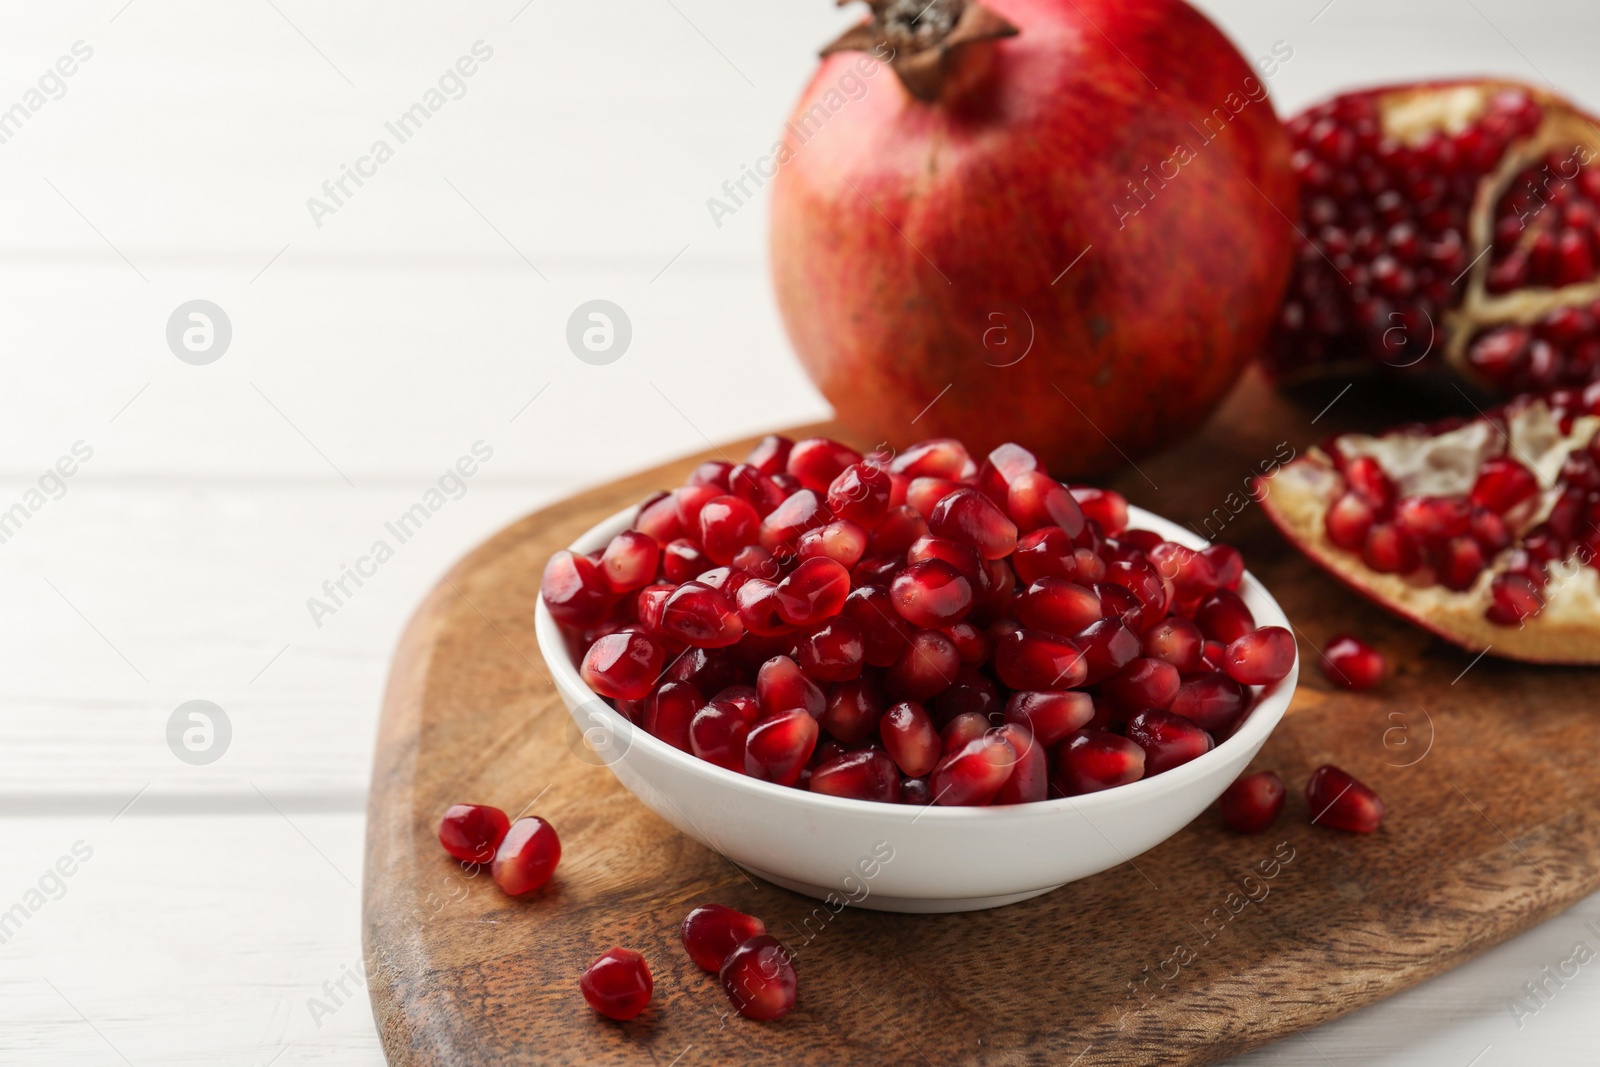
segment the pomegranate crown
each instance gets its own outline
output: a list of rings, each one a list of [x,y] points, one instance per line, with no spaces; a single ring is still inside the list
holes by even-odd
[[[1018,35],[1019,28],[976,0],[866,0],[871,10],[871,18],[847,31],[821,51],[823,57],[842,51],[866,51],[892,57],[887,60],[909,93],[923,102],[935,101],[951,72],[955,55],[970,44]],[[840,7],[854,0],[837,0]]]

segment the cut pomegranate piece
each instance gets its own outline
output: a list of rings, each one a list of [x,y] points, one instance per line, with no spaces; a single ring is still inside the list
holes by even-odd
[[[492,861],[510,826],[510,821],[503,811],[493,806],[469,804],[454,804],[446,811],[439,826],[438,836],[441,844],[450,855],[462,862],[484,864]]]
[[[879,724],[881,740],[888,755],[907,777],[920,778],[931,772],[938,762],[942,752],[940,737],[925,709],[916,702],[907,701],[895,704],[884,713]]]
[[[1056,768],[1056,782],[1065,795],[1071,796],[1100,791],[1139,780],[1144,776],[1146,755],[1142,747],[1128,738],[1100,730],[1081,730],[1068,738],[1057,751]]]
[[[797,977],[789,954],[775,938],[767,934],[760,934],[741,943],[729,954],[720,969],[719,976],[727,997],[741,1015],[754,1020],[767,1021],[781,1017],[794,1008],[797,997]]]
[[[1145,775],[1152,776],[1165,772],[1203,755],[1214,747],[1212,736],[1190,719],[1168,712],[1151,709],[1136,713],[1127,720],[1126,736],[1145,751]]]
[[[997,732],[987,732],[946,755],[931,774],[930,783],[935,803],[948,806],[989,804],[1006,780],[1019,757],[1011,742]]]
[[[513,822],[499,845],[491,866],[492,879],[505,893],[515,896],[532,892],[546,884],[557,866],[561,853],[559,838],[551,824],[538,817],[525,817]]]
[[[661,646],[646,634],[627,630],[603,636],[591,645],[584,657],[581,669],[583,680],[600,696],[634,700],[642,699],[652,691],[660,673],[664,656]]]
[[[1347,94],[1305,112],[1288,122],[1301,181],[1305,241],[1272,344],[1272,365],[1288,375],[1360,359],[1397,367],[1442,364],[1503,395],[1587,382],[1596,376],[1600,337],[1595,315],[1600,181],[1589,166],[1600,143],[1594,120],[1546,90],[1502,81],[1459,81],[1401,86]]]
[[[1329,680],[1340,687],[1358,691],[1372,688],[1381,682],[1386,670],[1385,660],[1380,652],[1356,638],[1348,635],[1341,635],[1333,638],[1323,651],[1324,673]]]
[[[1224,791],[1218,802],[1224,822],[1235,831],[1249,834],[1262,833],[1275,823],[1285,803],[1286,789],[1279,775],[1272,771],[1262,771],[1240,777]]]
[[[810,757],[818,739],[818,721],[802,709],[795,709],[761,720],[750,731],[746,739],[744,769],[749,776],[784,785],[793,785]]]
[[[714,973],[719,972],[727,957],[743,942],[766,933],[766,928],[762,920],[721,904],[712,903],[696,907],[685,918],[680,929],[680,939],[691,960],[702,969]]]
[[[1355,832],[1369,833],[1378,830],[1385,812],[1383,803],[1374,791],[1341,769],[1329,764],[1318,767],[1309,778],[1306,788],[1308,808],[1313,824]]]
[[[1595,521],[1600,515],[1600,490],[1591,487],[1587,471],[1600,445],[1600,386],[1579,393],[1564,390],[1518,400],[1469,419],[1402,428],[1377,436],[1349,434],[1336,437],[1282,467],[1256,494],[1270,518],[1293,543],[1334,576],[1393,612],[1468,650],[1532,662],[1600,664],[1600,576]],[[1393,487],[1391,511],[1370,503],[1350,472],[1377,469]],[[1354,497],[1372,512],[1370,531],[1359,545],[1333,517]],[[1535,477],[1535,492],[1528,494],[1524,476]]]
[[[809,785],[810,792],[855,799],[893,803],[899,802],[900,776],[895,763],[885,752],[873,748],[844,753],[813,768]]]
[[[1229,644],[1224,655],[1224,668],[1231,678],[1245,685],[1268,685],[1286,676],[1294,664],[1296,655],[1296,642],[1290,631],[1282,627],[1270,626],[1260,628],[1241,636]]]
[[[596,1012],[616,1021],[628,1021],[637,1017],[648,1005],[653,992],[653,980],[644,956],[635,951],[616,946],[598,957],[580,977],[580,987],[585,999]]]

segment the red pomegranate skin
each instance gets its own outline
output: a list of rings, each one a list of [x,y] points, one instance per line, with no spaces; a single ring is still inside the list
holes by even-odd
[[[959,74],[935,103],[920,102],[866,52],[840,52],[824,59],[786,127],[771,199],[771,260],[779,308],[801,363],[860,440],[898,446],[935,435],[961,437],[978,457],[1005,440],[1025,440],[1059,476],[1092,474],[1159,448],[1197,428],[1262,346],[1291,269],[1297,190],[1285,135],[1260,75],[1207,19],[1181,0],[992,0],[986,5],[1019,28],[1019,35],[960,48]]]

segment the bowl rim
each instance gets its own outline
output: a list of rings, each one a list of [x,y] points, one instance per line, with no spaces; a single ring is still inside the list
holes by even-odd
[[[540,652],[562,697],[579,697],[578,706],[597,701],[621,726],[630,748],[641,743],[652,755],[716,785],[754,796],[856,815],[872,815],[908,823],[927,818],[941,823],[1008,818],[1045,818],[1067,812],[1083,814],[1179,792],[1205,778],[1235,752],[1253,746],[1258,750],[1284,718],[1297,685],[1301,659],[1297,641],[1295,659],[1287,676],[1266,687],[1254,687],[1258,697],[1241,726],[1231,736],[1197,758],[1153,777],[1095,792],[1012,805],[909,805],[831,796],[757,779],[713,764],[658,739],[630,721],[585,683],[567,651],[565,639],[542,597],[536,593],[535,630]],[[1258,626],[1277,625],[1295,632],[1281,606],[1260,581],[1246,570],[1238,590],[1255,615]],[[1165,518],[1130,504],[1128,529],[1149,529],[1167,539],[1197,550],[1213,543]],[[630,527],[638,506],[629,506],[581,533],[566,549],[581,554],[601,547],[617,534]]]

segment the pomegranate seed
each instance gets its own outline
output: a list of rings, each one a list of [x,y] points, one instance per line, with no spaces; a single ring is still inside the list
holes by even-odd
[[[777,483],[750,464],[739,464],[733,468],[728,480],[730,494],[748,503],[760,517],[765,517],[778,507],[788,495]]]
[[[920,630],[913,635],[907,648],[889,669],[887,679],[888,691],[897,698],[926,701],[954,683],[960,667],[959,655],[953,642],[944,634],[935,630]]]
[[[1044,577],[1032,583],[1018,597],[1015,604],[1015,613],[1024,626],[1060,633],[1077,633],[1104,617],[1100,597],[1092,590],[1062,578]]]
[[[1044,744],[1036,739],[1025,725],[1017,723],[1006,723],[994,729],[995,734],[1010,744],[1017,755],[1010,773],[990,803],[998,805],[1029,803],[1046,800],[1048,792],[1049,766]]]
[[[858,624],[851,619],[840,615],[811,628],[798,638],[794,647],[794,655],[803,670],[813,678],[823,681],[842,681],[857,677],[861,673],[864,660],[864,636]]]
[[[743,942],[766,933],[766,928],[762,920],[721,904],[712,903],[696,907],[685,918],[680,929],[680,939],[691,960],[704,971],[718,973],[727,957]]]
[[[628,530],[619,534],[608,543],[601,560],[600,567],[608,586],[615,592],[623,592],[645,586],[655,577],[659,563],[660,547],[652,537],[635,530]]]
[[[701,544],[705,555],[718,565],[728,565],[739,550],[755,542],[762,518],[750,503],[735,496],[716,496],[699,510],[698,523]]]
[[[905,553],[910,546],[928,533],[927,523],[922,516],[909,506],[892,507],[887,516],[870,534],[867,551],[871,555],[899,555]]]
[[[888,512],[892,491],[891,477],[887,472],[865,463],[856,463],[844,469],[829,485],[826,500],[827,506],[834,515],[869,529],[881,522]]]
[[[1129,520],[1128,502],[1122,495],[1111,490],[1080,486],[1072,486],[1071,492],[1087,518],[1095,522],[1106,535],[1116,535],[1125,529]]]
[[[1254,616],[1239,595],[1229,590],[1220,589],[1201,600],[1193,619],[1206,638],[1228,644],[1256,628]]]
[[[1228,827],[1240,833],[1254,834],[1263,832],[1275,823],[1284,806],[1286,793],[1284,783],[1274,771],[1262,771],[1240,777],[1225,790],[1218,802],[1223,819]]]
[[[923,778],[904,779],[901,784],[901,803],[925,807],[932,804],[932,792],[927,780]]]
[[[1145,656],[1172,664],[1181,672],[1193,672],[1199,670],[1203,652],[1204,640],[1202,633],[1194,623],[1180,617],[1168,617],[1144,632],[1143,651]]]
[[[726,461],[710,460],[702,463],[693,470],[686,481],[686,486],[710,486],[725,490],[728,486],[730,475],[734,465]]]
[[[1349,486],[1378,511],[1387,511],[1394,503],[1397,491],[1394,484],[1377,460],[1369,456],[1360,456],[1351,459],[1344,465],[1343,473]]]
[[[988,804],[1004,784],[1018,758],[1014,746],[997,732],[989,732],[972,740],[944,757],[932,773],[929,783],[937,803],[948,806]]]
[[[739,705],[732,701],[717,699],[695,712],[689,728],[690,750],[697,758],[743,774],[746,744],[752,725]]]
[[[970,610],[973,599],[973,584],[952,566],[938,559],[925,559],[906,568],[894,578],[890,588],[892,601],[898,614],[912,625],[925,629],[937,628],[958,621]]]
[[[1085,676],[1076,684],[1093,685],[1119,671],[1141,654],[1142,646],[1140,639],[1119,619],[1108,618],[1100,620],[1079,632],[1073,640],[1083,654],[1087,669]]]
[[[817,720],[801,709],[794,709],[762,720],[751,729],[746,739],[744,764],[746,773],[750,776],[783,785],[794,785],[817,743],[819,730]]]
[[[1371,528],[1362,551],[1363,560],[1369,568],[1379,573],[1408,574],[1420,565],[1420,553],[1414,539],[1397,525],[1392,523],[1377,523]]]
[[[826,707],[821,718],[821,724],[832,737],[848,745],[861,744],[876,733],[886,705],[881,687],[875,678],[864,676],[858,679],[837,683],[829,692]]]
[[[539,817],[525,817],[512,823],[497,849],[491,868],[492,879],[506,893],[515,897],[534,891],[546,884],[557,866],[561,853],[559,838],[551,825]]]
[[[839,613],[850,590],[850,578],[848,570],[834,560],[824,557],[813,557],[803,561],[778,584],[775,595],[778,614],[787,624],[804,626],[814,624]]]
[[[1172,713],[1191,720],[1199,727],[1213,734],[1220,735],[1227,733],[1240,718],[1248,702],[1248,693],[1240,684],[1220,671],[1192,676],[1183,682],[1168,709]]]
[[[712,500],[724,495],[725,490],[714,485],[704,484],[695,485],[691,484],[677,489],[674,494],[679,522],[685,537],[692,541],[699,528],[699,516],[702,508]]]
[[[1003,504],[1007,500],[1010,483],[1025,472],[1043,470],[1039,460],[1028,450],[1014,443],[1005,443],[993,450],[978,469],[975,481],[982,493],[997,504]]]
[[[747,456],[745,462],[754,467],[763,475],[770,477],[786,470],[787,463],[793,444],[789,439],[774,435],[770,435],[760,440]]]
[[[1384,804],[1374,791],[1336,766],[1327,764],[1317,768],[1309,778],[1306,788],[1307,802],[1313,824],[1355,832],[1370,833],[1378,829],[1384,815]]]
[[[975,465],[965,447],[960,441],[950,438],[937,438],[922,442],[909,448],[893,461],[890,468],[893,473],[910,478],[931,477],[959,480],[971,478],[976,472]]]
[[[1145,751],[1145,775],[1152,776],[1163,773],[1203,755],[1214,747],[1212,736],[1191,720],[1182,716],[1159,710],[1150,709],[1138,712],[1128,719],[1126,727],[1128,739],[1139,745]]]
[[[688,581],[712,566],[711,561],[704,554],[696,543],[686,538],[680,538],[667,544],[663,552],[662,570],[667,579],[676,584]]]
[[[792,544],[802,533],[831,521],[832,515],[815,492],[805,488],[792,494],[762,520],[758,532],[758,545],[771,553],[777,553],[781,547]]]
[[[917,477],[908,484],[905,503],[924,518],[929,518],[940,501],[952,493],[965,487],[962,482],[932,477]]]
[[[744,634],[744,626],[734,604],[720,592],[696,581],[689,581],[679,586],[664,602],[658,627],[661,632],[680,641],[697,647],[714,648],[726,647],[737,643]]]
[[[653,980],[643,956],[636,951],[615,947],[598,957],[580,977],[580,987],[585,999],[596,1012],[613,1020],[628,1021],[637,1017],[649,1003],[653,990]]]
[[[1468,503],[1464,498],[1411,496],[1401,500],[1396,507],[1394,521],[1398,527],[1419,542],[1431,543],[1462,535],[1468,532],[1471,517]]]
[[[939,735],[926,711],[917,702],[903,701],[889,708],[883,715],[879,724],[881,740],[888,755],[907,777],[920,778],[928,774],[938,762],[942,751]]]
[[[1120,672],[1104,681],[1101,688],[1102,694],[1113,709],[1126,715],[1148,708],[1167,710],[1179,692],[1181,682],[1178,669],[1165,661],[1138,657]]]
[[[864,661],[872,666],[887,667],[896,662],[909,645],[913,628],[898,615],[888,590],[880,587],[867,586],[855,588],[847,598],[841,614],[853,620],[860,627],[863,639]]]
[[[1146,757],[1145,750],[1128,738],[1100,730],[1082,730],[1070,736],[1058,749],[1056,763],[1057,781],[1063,793],[1069,796],[1095,792],[1137,781],[1144,777]]]
[[[1209,563],[1215,576],[1218,587],[1233,590],[1241,583],[1245,570],[1242,555],[1235,549],[1225,544],[1213,544],[1201,552],[1201,556]]]
[[[936,561],[946,564],[963,576],[976,587],[985,578],[985,562],[973,548],[960,542],[941,537],[925,536],[917,539],[906,552],[905,561],[909,566],[928,561]]]
[[[1072,641],[1045,631],[1024,628],[1009,635],[997,643],[994,658],[994,670],[1005,684],[1014,689],[1032,690],[1073,688],[1084,683],[1090,668],[1085,656]]]
[[[754,635],[768,637],[791,633],[795,628],[786,621],[779,609],[778,586],[769,581],[753,578],[740,587],[737,596],[739,619],[745,630]]]
[[[953,684],[933,698],[930,711],[935,721],[947,721],[953,717],[968,712],[978,713],[991,722],[998,722],[1004,710],[995,683],[986,675],[969,668],[961,668]]]
[[[1370,502],[1355,491],[1344,493],[1330,508],[1324,518],[1324,528],[1329,540],[1338,547],[1353,552],[1360,552],[1364,547],[1375,520],[1375,511]]]
[[[847,569],[855,566],[863,558],[869,537],[865,529],[853,522],[838,520],[805,532],[796,540],[796,553],[802,559],[819,556],[831,559]]]
[[[1149,559],[1160,579],[1171,584],[1179,601],[1191,603],[1218,588],[1220,584],[1210,561],[1203,553],[1172,542],[1162,542],[1150,550]]]
[[[541,585],[541,595],[553,618],[564,625],[580,629],[595,625],[603,620],[614,602],[610,587],[599,566],[587,557],[563,550],[554,554],[546,565]]]
[[[591,645],[584,657],[580,672],[586,684],[601,696],[635,700],[641,699],[651,692],[660,673],[664,654],[660,645],[644,633],[625,630],[601,637]]]
[[[698,690],[689,682],[673,681],[663,684],[647,702],[644,725],[649,734],[683,751],[692,751],[691,730],[693,719],[704,703]]]
[[[1094,715],[1094,703],[1088,694],[1078,691],[1022,691],[1011,693],[1004,713],[1005,721],[1026,725],[1038,743],[1045,746],[1053,746],[1059,741],[1085,726]]]
[[[951,717],[940,732],[940,743],[943,753],[953,753],[989,732],[991,724],[987,715],[978,711],[966,711]]]
[[[1152,564],[1144,559],[1117,560],[1107,566],[1106,583],[1123,587],[1133,593],[1142,606],[1139,625],[1135,628],[1140,632],[1154,624],[1166,615],[1172,596],[1172,590]]]
[[[928,521],[929,531],[937,536],[949,538],[972,546],[986,559],[999,559],[1011,554],[1017,545],[1017,527],[995,503],[976,490],[965,487],[950,494],[939,501]]]
[[[992,647],[985,633],[970,622],[962,622],[941,628],[955,646],[962,665],[970,667],[981,667],[989,661]]]
[[[761,715],[765,717],[772,717],[782,712],[797,709],[804,710],[814,718],[820,718],[825,706],[825,697],[821,689],[803,672],[793,659],[779,655],[764,662],[758,672],[756,682]]]
[[[733,569],[747,573],[751,576],[770,580],[778,577],[779,569],[773,555],[758,545],[749,545],[737,552],[730,564]]]
[[[825,494],[834,480],[847,468],[862,461],[861,454],[839,443],[825,438],[808,438],[795,443],[790,452],[787,463],[787,473],[795,477],[805,489]]]
[[[874,749],[865,749],[846,753],[813,768],[809,787],[811,792],[854,799],[891,803],[899,802],[900,776],[895,763],[885,752]]]
[[[1229,676],[1245,685],[1266,685],[1285,677],[1293,666],[1296,654],[1296,642],[1290,631],[1282,627],[1268,626],[1252,631],[1229,643],[1224,658],[1224,667]]]
[[[1508,457],[1491,457],[1482,464],[1469,496],[1472,503],[1502,516],[1539,492],[1539,484],[1534,474],[1516,460]]]
[[[754,1020],[765,1021],[779,1018],[792,1010],[796,1003],[797,979],[790,956],[776,938],[766,934],[760,934],[742,942],[729,954],[720,969],[720,979],[727,997],[741,1015]]]
[[[1044,473],[1036,470],[1023,472],[1011,481],[1005,500],[1005,508],[1019,530],[1024,533],[1047,527],[1059,527],[1071,537],[1080,536],[1087,522],[1081,507],[1067,488]]]
[[[446,852],[461,862],[484,864],[491,862],[510,825],[510,821],[503,811],[493,806],[469,804],[454,804],[446,811],[439,826],[438,837]]]
[[[651,537],[661,546],[681,536],[683,529],[678,517],[676,496],[671,493],[660,493],[641,504],[633,528]]]
[[[1020,539],[1011,561],[1020,580],[1031,583],[1048,578],[1076,580],[1078,573],[1072,540],[1063,530],[1055,527],[1043,527],[1027,534]],[[1092,577],[1085,580],[1096,580]]]
[[[1485,616],[1496,625],[1511,626],[1521,625],[1525,620],[1536,616],[1542,611],[1544,604],[1537,588],[1532,581],[1522,575],[1509,573],[1497,575],[1490,585],[1491,603]]]

